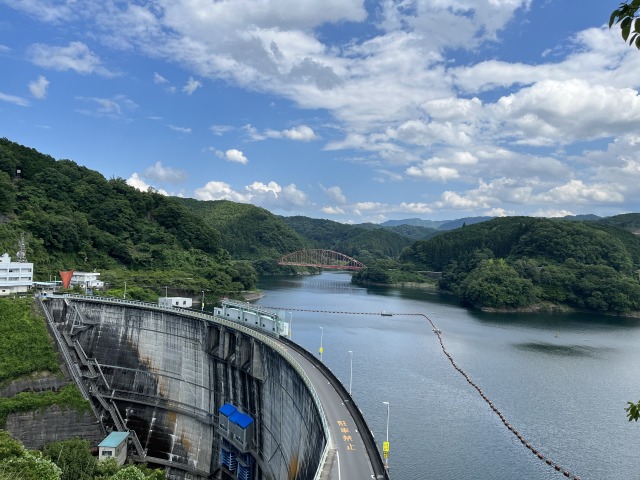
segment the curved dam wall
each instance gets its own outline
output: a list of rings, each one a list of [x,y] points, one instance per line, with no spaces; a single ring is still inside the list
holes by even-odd
[[[168,467],[170,478],[216,478],[224,473],[223,478],[236,478],[221,465],[220,453],[223,442],[219,425],[218,410],[228,402],[255,420],[255,427],[244,451],[253,457],[253,479],[313,479],[322,460],[327,441],[322,418],[311,392],[295,368],[262,335],[199,315],[144,304],[107,302],[85,299],[48,298],[43,304],[52,315],[55,327],[65,338],[94,407],[106,431],[122,429],[116,417],[120,417],[126,429],[134,430],[144,453],[136,459]]]

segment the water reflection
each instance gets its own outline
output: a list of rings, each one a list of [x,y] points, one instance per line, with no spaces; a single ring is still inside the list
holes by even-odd
[[[613,350],[608,348],[598,348],[582,345],[561,345],[549,343],[537,342],[530,342],[526,343],[513,344],[516,349],[555,356],[572,357],[594,357],[605,350]]]
[[[593,313],[492,313],[473,311],[469,311],[469,315],[483,324],[496,326],[515,327],[524,327],[543,330],[574,331],[589,331],[593,332],[626,329],[637,330],[640,326],[640,319]]]
[[[562,466],[591,480],[637,480],[640,463],[636,445],[640,444],[640,427],[627,421],[624,405],[638,396],[640,377],[640,319],[579,313],[534,314],[520,313],[493,314],[463,309],[454,297],[417,289],[362,287],[350,285],[350,275],[332,272],[314,276],[264,279],[260,282],[266,296],[257,302],[260,306],[288,307],[293,319],[293,339],[312,352],[317,352],[320,340],[319,326],[324,327],[324,362],[344,382],[349,382],[351,372],[349,351],[353,351],[354,396],[377,440],[386,436],[386,409],[381,401],[391,402],[392,479],[400,480],[412,478],[430,478],[446,480],[509,480],[516,477],[531,480],[550,480],[561,477],[513,437],[474,389],[451,367],[428,323],[414,313],[427,314],[442,331],[447,351],[524,435]],[[362,313],[383,311],[395,314],[391,317]]]

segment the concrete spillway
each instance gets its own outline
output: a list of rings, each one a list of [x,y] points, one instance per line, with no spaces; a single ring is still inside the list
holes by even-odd
[[[207,478],[224,469],[220,464],[221,440],[218,429],[220,408],[229,402],[254,419],[256,427],[246,451],[254,459],[252,479],[313,479],[322,463],[328,442],[326,425],[313,392],[305,381],[305,377],[268,336],[208,316],[134,303],[57,297],[46,299],[43,303],[55,328],[64,340],[85,390],[106,430],[128,429],[135,432],[138,459],[168,467],[170,478]]]

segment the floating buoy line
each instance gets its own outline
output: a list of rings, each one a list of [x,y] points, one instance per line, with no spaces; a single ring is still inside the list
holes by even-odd
[[[506,428],[514,434],[520,442],[538,458],[563,476],[572,480],[581,480],[581,477],[575,475],[542,453],[527,441],[514,426],[510,424],[502,413],[485,394],[482,390],[455,361],[445,348],[442,337],[442,333],[428,316],[420,313],[415,313],[363,312],[332,311],[328,310],[306,309],[294,308],[272,307],[265,306],[263,307],[278,310],[332,314],[359,315],[378,315],[385,314],[382,316],[417,316],[425,318],[431,326],[433,332],[437,337],[443,353],[447,357],[451,364],[480,395],[483,399],[499,418]]]

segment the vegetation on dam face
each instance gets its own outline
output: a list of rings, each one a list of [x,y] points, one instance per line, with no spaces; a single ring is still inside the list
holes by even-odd
[[[61,374],[43,318],[34,311],[32,299],[6,299],[0,299],[0,386],[13,379],[38,372],[48,372],[54,374]]]
[[[8,432],[0,430],[0,480],[129,480],[161,480],[166,477],[164,471],[148,469],[144,466],[119,467],[115,461],[98,462],[92,455],[89,444],[86,440],[74,439],[51,443],[41,452],[26,449],[20,442],[12,438]],[[17,299],[5,298],[0,300],[0,387],[4,387],[13,381],[40,378],[44,375],[63,376],[44,320],[35,309],[33,299]],[[0,428],[4,427],[8,415],[21,412],[40,411],[55,405],[65,409],[71,409],[81,412],[90,410],[90,406],[74,384],[70,383],[57,391],[49,390],[41,392],[22,392],[10,397],[0,397]]]
[[[41,377],[45,375],[63,376],[44,320],[35,310],[33,299],[15,299],[5,298],[0,300],[0,386],[5,386],[12,381]],[[54,405],[74,409],[81,412],[89,410],[90,406],[74,385],[70,384],[57,391],[31,392],[23,392],[11,397],[0,397],[0,428],[4,427],[8,415],[12,413],[39,410]]]

